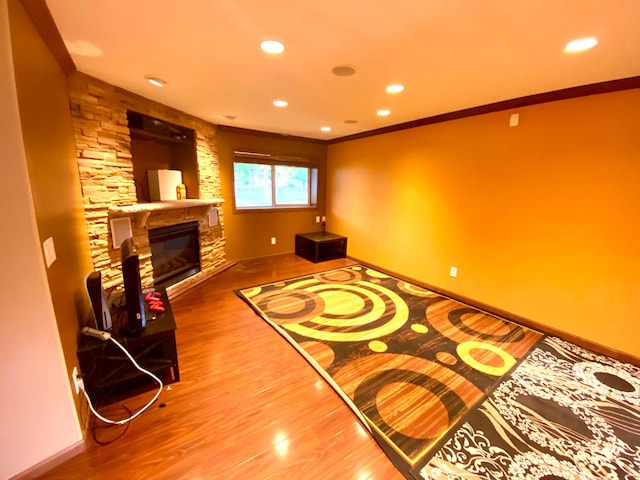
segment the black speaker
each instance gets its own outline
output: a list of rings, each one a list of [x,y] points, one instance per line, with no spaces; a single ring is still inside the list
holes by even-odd
[[[112,328],[112,320],[107,300],[101,279],[101,273],[97,271],[92,271],[86,277],[85,282],[87,293],[91,303],[94,316],[95,328],[105,331],[110,331]]]
[[[123,328],[130,334],[135,334],[140,332],[146,327],[145,308],[143,295],[142,291],[138,256],[132,238],[128,238],[121,244],[122,271],[125,295],[125,300],[128,319],[127,326]]]

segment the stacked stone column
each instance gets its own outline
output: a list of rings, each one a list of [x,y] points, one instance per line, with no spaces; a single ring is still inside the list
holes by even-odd
[[[77,160],[94,269],[102,273],[104,285],[108,289],[121,286],[120,251],[112,247],[109,219],[123,215],[108,212],[110,207],[132,205],[137,203],[130,135],[127,118],[127,109],[195,130],[200,198],[205,199],[221,198],[220,171],[217,156],[216,129],[215,125],[109,84],[81,73],[74,73],[69,78],[70,103],[77,151]],[[143,286],[153,285],[150,249],[147,234],[147,229],[195,220],[199,221],[201,260],[202,275],[209,273],[225,262],[224,220],[221,208],[218,208],[219,221],[217,226],[210,227],[201,207],[152,212],[144,227],[139,228],[133,218],[132,225],[134,242],[139,254]]]

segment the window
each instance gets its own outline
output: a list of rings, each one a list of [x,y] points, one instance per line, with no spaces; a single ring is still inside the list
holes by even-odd
[[[317,175],[317,170],[313,161],[302,159],[293,160],[276,158],[266,154],[246,156],[240,156],[236,153],[233,172],[234,178],[234,197],[236,209],[269,209],[311,207],[316,205]]]

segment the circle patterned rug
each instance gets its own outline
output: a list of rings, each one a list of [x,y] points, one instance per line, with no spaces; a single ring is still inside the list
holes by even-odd
[[[303,277],[237,290],[237,295],[244,300],[298,350],[336,390],[360,418],[399,469],[408,476],[413,468],[423,463],[432,449],[462,417],[483,400],[502,379],[506,377],[541,338],[541,334],[362,265],[356,265]]]

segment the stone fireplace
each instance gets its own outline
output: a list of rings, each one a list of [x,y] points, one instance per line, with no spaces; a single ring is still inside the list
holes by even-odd
[[[194,221],[148,230],[153,272],[154,285],[170,286],[201,271],[200,262],[199,229],[198,222]]]
[[[154,286],[152,250],[149,238],[150,230],[188,223],[197,227],[200,269],[178,284],[184,287],[203,280],[225,266],[225,242],[219,167],[217,157],[216,126],[197,118],[119,88],[81,73],[74,73],[69,78],[70,104],[74,128],[78,165],[94,269],[101,271],[105,289],[118,288],[122,285],[119,248],[114,248],[111,233],[111,220],[127,217],[130,221],[132,236],[138,253],[143,287]],[[134,169],[140,169],[141,161],[136,164],[136,149],[132,149],[132,133],[127,116],[127,112],[135,112],[193,130],[194,167],[186,173],[188,180],[187,200],[150,202],[140,195],[142,181],[134,173]],[[210,215],[211,208],[216,209],[215,215]]]

